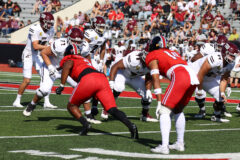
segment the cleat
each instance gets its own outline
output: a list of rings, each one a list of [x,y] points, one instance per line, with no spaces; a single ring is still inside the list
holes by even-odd
[[[240,104],[238,104],[236,108],[236,110],[240,112]]]
[[[169,150],[168,146],[157,145],[159,146],[156,147],[151,149],[151,152],[163,154],[169,154]]]
[[[101,124],[102,122],[93,118],[87,118],[87,120],[89,123],[96,124]]]
[[[58,107],[51,104],[52,103],[45,104],[44,102],[44,108],[49,109],[57,109]]]
[[[231,120],[221,118],[221,115],[214,115],[211,117],[211,121],[218,122],[226,123],[230,121]]]
[[[16,100],[13,104],[13,107],[22,108],[24,108],[24,106],[19,103],[21,102],[16,102]]]
[[[202,119],[203,118],[206,116],[206,111],[204,110],[200,110],[199,113],[194,116],[194,118]]]
[[[36,105],[31,105],[33,104],[29,103],[26,108],[23,112],[23,115],[28,117],[29,116],[30,116],[34,109],[35,109]]]
[[[224,116],[228,117],[232,117],[232,114],[226,110],[226,108],[225,106],[221,112]]]
[[[87,135],[88,132],[91,127],[90,123],[87,122],[83,127],[81,131],[82,132],[78,132],[80,133],[78,134],[82,136]]]
[[[146,116],[142,115],[140,118],[140,120],[144,121],[145,122],[158,122],[158,120],[149,115],[149,112]]]
[[[108,113],[103,109],[101,114],[101,118],[106,119],[104,120],[108,119]]]
[[[137,126],[134,124],[132,124],[132,129],[130,129],[131,134],[131,138],[134,139],[139,139]]]
[[[179,143],[177,142],[171,145],[169,145],[169,149],[175,150],[183,152],[185,150],[184,143]]]

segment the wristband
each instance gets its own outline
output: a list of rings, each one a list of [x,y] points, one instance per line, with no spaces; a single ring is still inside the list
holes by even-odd
[[[225,96],[226,97],[225,93],[223,92],[219,93],[222,95],[220,96]]]
[[[155,95],[160,94],[162,93],[162,89],[160,88],[156,88],[158,89],[154,89],[154,93]]]
[[[64,86],[61,82],[60,87],[64,87]]]
[[[159,69],[154,69],[150,71],[151,76],[152,75],[155,74],[159,74]]]

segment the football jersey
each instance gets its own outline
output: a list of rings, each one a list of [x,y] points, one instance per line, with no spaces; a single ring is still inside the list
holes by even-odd
[[[223,67],[223,58],[220,52],[215,52],[214,54],[210,54],[207,56],[205,56],[190,64],[189,65],[197,74],[205,61],[207,59],[212,69],[205,75],[208,77],[216,77],[222,75],[227,72],[232,70],[233,66],[234,68],[234,63],[230,63]]]
[[[179,64],[186,65],[188,64],[183,60],[182,59],[179,53],[175,51],[172,51],[168,49],[158,49],[160,50],[155,50],[151,52],[148,53],[146,57],[146,63],[147,67],[149,67],[149,63],[154,60],[158,60],[158,68],[161,75],[169,78],[170,80],[170,77],[166,75],[172,75],[167,73],[170,68],[174,66]]]
[[[106,39],[103,35],[102,37],[97,33],[96,32],[96,31],[92,29],[89,29],[84,32],[84,37],[90,40],[89,45],[90,49],[90,53],[95,53],[97,49],[101,47],[106,40]]]
[[[147,74],[148,72],[149,74],[149,69],[147,67],[143,66],[140,60],[139,61],[139,57],[138,54],[142,51],[134,51],[130,53],[127,56],[123,57],[123,63],[125,68],[123,72],[123,73],[126,77],[133,78],[138,76],[142,76]]]
[[[32,42],[37,41],[38,39],[39,43],[39,44],[44,45],[48,42],[53,40],[54,34],[54,29],[53,27],[45,33],[40,25],[41,24],[35,24],[30,27],[28,35],[27,42],[25,49],[33,51],[31,52],[37,54],[38,52],[38,50],[35,50],[33,47]]]
[[[63,67],[64,63],[69,60],[73,61],[73,66],[71,70],[70,76],[73,80],[77,82],[78,80],[78,78],[80,74],[83,70],[87,68],[91,68],[95,70],[95,69],[91,64],[91,62],[87,59],[79,55],[70,55],[66,56],[62,59],[60,63],[60,67]]]
[[[124,51],[127,49],[125,48],[127,47],[123,46],[118,47],[120,46],[115,46],[114,49],[115,49],[115,53],[114,57],[115,57],[114,63],[116,63],[120,60],[122,59]]]

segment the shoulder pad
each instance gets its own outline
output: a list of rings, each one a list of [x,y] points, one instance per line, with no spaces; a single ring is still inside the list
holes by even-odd
[[[69,44],[68,45],[68,40],[65,38],[61,38],[56,40],[51,44],[51,49],[52,51],[55,55],[56,56],[60,54],[63,54],[68,46]]]
[[[216,52],[213,54],[211,54],[207,56],[208,61],[212,68],[219,67],[221,67],[223,64],[223,60],[222,56],[220,52]]]

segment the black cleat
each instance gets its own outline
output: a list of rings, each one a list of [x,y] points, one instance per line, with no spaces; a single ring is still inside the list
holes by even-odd
[[[30,116],[33,111],[36,107],[36,105],[31,105],[33,104],[29,103],[26,108],[23,112],[23,115],[28,117],[29,116]]]
[[[90,123],[87,122],[83,127],[79,134],[80,135],[82,136],[87,135],[88,132],[91,127]]]
[[[137,126],[134,124],[132,124],[132,129],[130,130],[131,134],[131,138],[134,139],[139,139]]]

